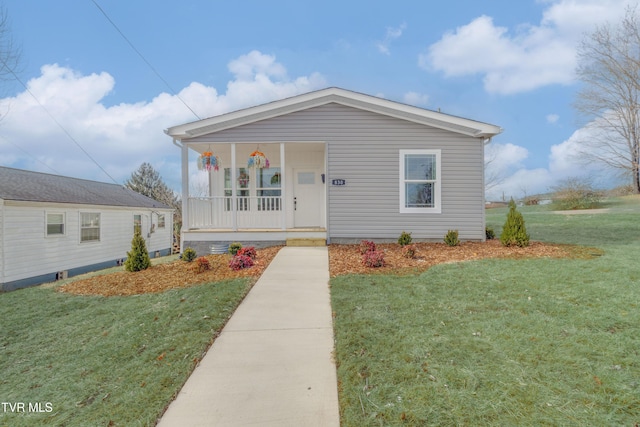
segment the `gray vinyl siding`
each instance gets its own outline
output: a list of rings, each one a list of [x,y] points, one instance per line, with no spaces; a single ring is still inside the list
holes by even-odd
[[[395,240],[402,231],[411,232],[414,239],[441,240],[449,229],[457,229],[464,240],[484,240],[484,219],[483,140],[337,104],[321,106],[191,139],[188,143],[207,142],[325,142],[327,151],[327,188],[328,210],[327,225],[329,237],[332,241],[357,240],[362,238]],[[442,166],[441,187],[441,213],[399,213],[399,153],[400,149],[440,149]],[[346,185],[341,187],[329,185],[332,178],[346,179]]]

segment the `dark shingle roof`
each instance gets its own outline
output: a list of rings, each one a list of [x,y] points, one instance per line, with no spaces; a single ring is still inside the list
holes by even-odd
[[[127,207],[137,207],[167,209],[172,209],[164,204],[119,185],[22,170],[4,167],[0,167],[0,199],[22,201],[65,203],[99,205]]]

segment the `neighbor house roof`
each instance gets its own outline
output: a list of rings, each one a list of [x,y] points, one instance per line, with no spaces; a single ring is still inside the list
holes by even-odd
[[[0,199],[18,201],[83,204],[92,205],[100,205],[124,207],[136,207],[166,209],[171,209],[169,206],[133,191],[121,185],[93,181],[42,173],[4,167],[0,167]]]
[[[502,128],[489,124],[425,109],[335,87],[331,87],[260,105],[201,120],[169,128],[164,132],[176,139],[184,140],[263,120],[332,103],[340,104],[351,107],[418,123],[478,138],[490,138],[502,132]]]

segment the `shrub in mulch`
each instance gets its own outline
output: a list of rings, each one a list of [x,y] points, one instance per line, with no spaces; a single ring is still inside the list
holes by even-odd
[[[243,269],[250,267],[254,265],[254,260],[250,256],[244,255],[235,255],[231,260],[229,264],[230,268],[235,271]]]
[[[362,259],[363,264],[369,267],[373,268],[384,267],[385,265],[384,256],[384,252],[375,250],[377,251],[370,251],[363,254]]]
[[[373,241],[363,240],[362,240],[360,244],[360,252],[363,256],[364,255],[369,252],[375,252],[376,250],[376,245]]]
[[[208,260],[204,256],[197,258],[197,259],[194,266],[194,270],[198,273],[202,273],[206,271],[211,269],[211,266]]]

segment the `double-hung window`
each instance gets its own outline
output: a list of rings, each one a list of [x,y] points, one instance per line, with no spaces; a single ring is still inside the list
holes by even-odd
[[[400,213],[441,213],[441,150],[419,149],[421,150],[400,150]]]
[[[249,170],[245,168],[236,168],[236,181],[237,211],[245,211],[249,210],[249,187],[250,179]],[[232,177],[231,168],[224,168],[225,198],[225,211],[232,211],[231,199],[232,193]]]
[[[281,190],[281,172],[279,167],[272,167],[270,168],[265,168],[257,169],[256,173],[257,175],[256,194],[258,198],[258,211],[279,211],[281,208],[280,202]]]
[[[100,213],[81,213],[80,242],[100,241]]]
[[[61,235],[65,234],[65,213],[46,213],[46,236]]]

